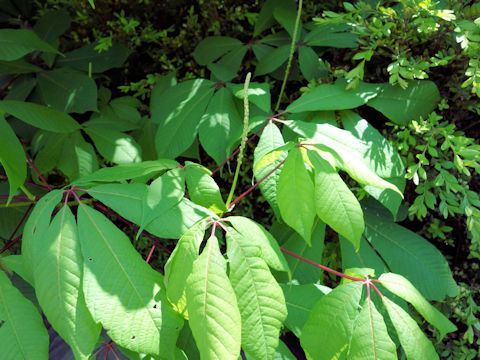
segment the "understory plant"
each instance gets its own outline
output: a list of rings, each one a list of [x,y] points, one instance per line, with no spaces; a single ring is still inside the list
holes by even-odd
[[[196,46],[193,57],[210,72],[210,77],[178,81],[174,72],[156,79],[147,113],[139,111],[139,99],[127,96],[116,97],[109,89],[96,85],[131,54],[118,42],[99,52],[95,42],[62,54],[59,38],[70,26],[68,15],[63,9],[45,13],[32,27],[0,29],[0,74],[5,75],[0,104],[0,159],[4,174],[1,234],[4,243],[0,251],[0,337],[3,359],[48,359],[54,350],[48,339],[63,339],[76,359],[89,359],[103,352],[121,353],[129,359],[294,359],[293,351],[303,353],[310,359],[439,359],[426,323],[434,327],[439,339],[458,328],[430,302],[457,296],[458,290],[445,257],[424,238],[397,223],[408,174],[399,152],[357,109],[364,106],[380,112],[393,123],[403,127],[433,111],[441,97],[434,82],[423,80],[409,80],[406,88],[388,83],[368,83],[357,79],[354,87],[344,79],[322,83],[329,66],[319,58],[330,51],[358,47],[359,36],[349,24],[301,24],[302,3],[266,1],[256,19],[252,39],[248,42],[225,36],[206,37]],[[258,186],[275,217],[267,225],[242,215],[242,202]],[[248,143],[254,143],[253,186],[240,192],[237,187]],[[341,251],[341,270],[322,266],[325,237],[331,232]],[[176,244],[164,265],[151,267],[156,251],[167,251],[166,238]],[[291,80],[315,83],[301,97],[287,86]],[[228,163],[234,170],[233,182],[224,190],[218,185]],[[144,260],[136,249],[139,239],[151,241],[151,250]],[[279,338],[286,331],[300,342],[297,350]],[[205,167],[200,154],[211,157],[212,168]],[[324,281],[324,271],[336,276],[338,281]]]

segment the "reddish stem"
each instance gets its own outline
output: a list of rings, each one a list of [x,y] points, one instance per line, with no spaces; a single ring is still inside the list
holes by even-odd
[[[24,182],[24,184],[28,185],[42,189],[47,189],[47,188],[41,185],[33,183],[34,182]],[[3,179],[8,180],[8,176],[4,175],[0,175],[0,179]]]
[[[151,248],[151,249],[147,257],[146,262],[146,263],[150,263],[149,262],[154,251],[156,246],[154,244]]]
[[[45,185],[48,190],[51,191],[53,190],[47,182],[43,176],[38,170],[35,166],[32,161],[27,154],[26,158],[28,162],[32,168],[38,176],[40,179]]]
[[[8,242],[12,241],[12,240],[16,233],[19,229],[25,220],[28,215],[34,204],[32,202],[32,205],[31,203],[22,217],[11,235],[8,240]]]
[[[22,237],[22,234],[15,238],[15,239],[11,241],[6,243],[0,250],[0,254],[1,254],[7,250],[20,240]]]

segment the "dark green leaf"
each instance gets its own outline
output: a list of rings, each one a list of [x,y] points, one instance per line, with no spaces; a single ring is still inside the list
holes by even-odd
[[[16,60],[31,52],[35,51],[35,50],[60,54],[56,49],[39,38],[33,31],[25,29],[0,29],[0,47],[2,51],[0,55],[0,60],[5,60],[7,61]]]
[[[110,161],[119,164],[134,163],[141,162],[141,149],[132,137],[124,133],[101,128],[90,128],[85,130],[93,141],[99,153]]]
[[[212,36],[204,39],[197,45],[193,53],[194,58],[197,63],[201,65],[206,65],[214,61],[223,55],[232,50],[241,46],[242,46],[242,42],[239,40],[234,38],[223,36]]]
[[[339,25],[323,25],[318,27],[307,35],[304,40],[308,45],[313,46],[331,47],[340,48],[358,48],[358,36],[359,35],[344,31],[349,29]]]
[[[60,9],[46,12],[42,17],[38,20],[32,30],[44,41],[51,44],[67,30],[70,26],[71,18],[68,12],[64,9]]]
[[[219,60],[217,62],[206,65],[217,79],[225,82],[230,81],[237,76],[240,67],[243,60],[244,56],[248,49],[248,46],[242,45],[228,53]]]
[[[255,76],[258,76],[270,73],[279,68],[288,58],[290,51],[290,45],[284,45],[279,47],[263,57],[259,61],[255,70]]]
[[[43,70],[36,66],[29,63],[23,59],[19,59],[14,61],[0,61],[0,75],[9,74],[21,74],[35,72],[39,72]]]

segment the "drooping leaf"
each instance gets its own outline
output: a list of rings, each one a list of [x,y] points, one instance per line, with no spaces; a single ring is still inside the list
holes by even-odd
[[[11,201],[12,197],[20,186],[22,186],[26,178],[26,161],[25,152],[20,142],[14,132],[1,113],[0,114],[0,143],[2,144],[0,147],[0,162],[4,169],[8,178],[10,189],[8,201],[9,203]]]
[[[97,111],[97,88],[94,80],[87,75],[79,72],[66,69],[58,69],[51,71],[44,71],[38,74],[38,83],[44,103],[48,106],[63,112],[70,113],[83,113],[87,111]]]
[[[241,320],[236,297],[226,273],[226,262],[219,250],[218,241],[215,236],[211,236],[208,241],[201,255],[194,261],[192,271],[187,280],[186,296],[189,319],[189,324],[202,358],[209,359],[215,359],[236,360],[240,354],[241,332]]]
[[[118,164],[134,163],[141,162],[141,149],[132,137],[124,133],[107,129],[95,128],[89,128],[85,130],[94,143],[99,153],[108,160]]]
[[[305,167],[303,157],[301,151],[297,148],[293,148],[289,153],[284,164],[278,181],[277,196],[277,200],[281,215],[284,221],[295,230],[310,244],[310,239],[315,216],[315,204],[313,196],[314,192],[314,185],[308,172]]]
[[[117,42],[113,42],[112,46],[109,49],[99,52],[94,48],[99,44],[95,43],[88,44],[78,49],[72,51],[65,54],[65,56],[58,59],[57,65],[67,67],[86,72],[101,73],[118,66],[122,65],[129,55],[132,52],[124,46]]]
[[[195,225],[184,233],[180,239],[165,265],[165,274],[164,281],[166,288],[166,293],[169,300],[177,311],[188,319],[186,304],[186,282],[188,277],[192,272],[194,262],[198,257],[201,242],[202,242],[205,230],[205,225],[200,222]]]
[[[434,360],[439,359],[434,347],[431,342],[420,329],[415,321],[408,314],[408,313],[399,306],[384,296],[382,299],[385,306],[392,321],[393,326],[395,327],[398,337],[408,359],[416,360],[425,359],[430,359]]]
[[[302,330],[313,308],[320,298],[330,292],[329,288],[325,286],[314,284],[297,285],[289,284],[280,284],[284,294],[288,312],[288,315],[285,321],[285,325],[299,338],[301,338]]]
[[[163,92],[160,97],[151,99],[151,106],[152,120],[159,125],[156,136],[156,145],[158,157],[174,158],[183,153],[193,142],[196,136],[200,121],[211,98],[214,90],[212,81],[201,79],[186,81]]]
[[[319,300],[312,310],[304,327],[300,339],[302,347],[310,358],[319,360],[336,358],[340,359],[345,357],[349,349],[350,340],[354,330],[354,323],[357,317],[359,304],[362,292],[362,284],[358,282],[351,282],[337,287]]]
[[[38,237],[38,243],[37,248],[39,252],[36,255],[37,261],[34,265],[35,290],[39,303],[49,322],[68,344],[78,359],[88,359],[96,344],[101,330],[100,326],[94,322],[87,308],[82,290],[83,262],[75,219],[68,206],[64,206],[55,217],[49,227],[48,231],[44,236]]]
[[[412,304],[415,308],[427,321],[438,329],[443,337],[446,334],[457,330],[457,327],[451,322],[447,318],[428,302],[425,299],[420,293],[407,279],[400,275],[391,273],[386,273],[381,275],[379,279],[384,286],[393,293]]]
[[[290,51],[290,45],[284,45],[277,48],[271,52],[260,59],[255,70],[255,76],[259,76],[267,74],[272,72],[280,67],[284,63],[287,61]]]
[[[225,54],[234,49],[242,46],[242,42],[239,40],[234,38],[223,36],[212,36],[204,39],[197,45],[193,53],[194,58],[197,63],[201,65],[206,65],[214,61]]]
[[[4,100],[0,102],[0,109],[31,125],[44,130],[60,133],[68,133],[80,129],[81,127],[74,119],[67,114],[44,106],[32,103],[12,100]]]
[[[14,287],[4,272],[0,270],[0,341],[2,345],[2,357],[7,360],[21,359],[44,360],[48,360],[48,350],[49,338],[41,316],[33,304],[24,297],[16,287]]]
[[[249,354],[258,359],[272,359],[275,349],[278,345],[278,340],[281,327],[287,315],[287,311],[282,290],[271,274],[266,263],[262,258],[261,248],[252,242],[250,238],[238,233],[235,229],[228,227],[226,235],[227,241],[227,253],[230,263],[230,280],[236,295],[241,316],[242,348]]]
[[[262,253],[262,257],[269,266],[275,270],[288,272],[289,268],[287,262],[284,257],[276,240],[263,226],[245,217],[237,216],[231,216],[225,219],[230,222],[237,232],[243,236],[243,237],[251,239],[252,243],[260,247]]]
[[[315,174],[315,206],[316,212],[319,218],[337,232],[349,240],[358,249],[361,237],[363,233],[365,226],[363,218],[363,212],[357,199],[329,162],[321,157],[316,151],[309,151],[309,157],[313,165]]]
[[[111,338],[119,345],[131,350],[142,353],[165,356],[172,359],[178,334],[183,324],[183,320],[173,310],[167,300],[163,286],[163,280],[161,275],[153,270],[140,256],[124,233],[115,226],[103,215],[85,205],[81,205],[78,210],[78,222],[79,234],[84,262],[84,273],[83,288],[87,305],[94,320],[101,323]]]
[[[206,109],[205,113],[202,117],[199,129],[199,137],[201,145],[205,150],[216,162],[219,166],[225,160],[230,153],[230,149],[234,142],[241,137],[242,129],[242,120],[237,110],[231,91],[226,88],[220,88],[213,96]]]
[[[409,124],[411,120],[418,120],[420,116],[425,117],[433,110],[440,99],[440,95],[437,87],[434,82],[425,80],[413,80],[408,82],[408,87],[404,89],[397,85],[395,86],[388,84],[382,84],[377,97],[369,101],[368,105],[383,113],[388,119],[400,125],[405,125]]]
[[[388,265],[391,271],[404,276],[416,287],[425,298],[432,300],[442,300],[447,296],[454,296],[458,293],[458,289],[450,271],[447,261],[435,247],[422,237],[403,227],[374,215],[369,212],[365,212],[365,219],[366,227],[365,232],[365,236]]]
[[[376,308],[374,304],[370,299],[366,299],[363,304],[360,312],[357,321],[350,346],[350,353],[349,360],[397,360],[396,346],[390,338],[383,318]]]
[[[210,171],[204,167],[200,165],[188,162],[185,168],[186,174],[186,181],[191,200],[215,213],[220,214],[227,211],[227,209],[221,195],[220,190],[214,179],[210,175]]]
[[[0,56],[0,60],[4,60],[9,61],[16,60],[31,52],[35,51],[35,50],[60,54],[56,49],[38,37],[33,31],[26,29],[0,29],[0,46],[2,49]]]

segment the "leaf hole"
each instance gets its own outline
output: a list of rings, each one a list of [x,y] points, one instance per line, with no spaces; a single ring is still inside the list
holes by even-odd
[[[137,337],[133,336],[132,335],[131,340],[133,340]]]
[[[157,304],[156,304],[152,307],[155,309],[157,309]]]
[[[89,261],[93,261],[93,260],[90,256],[88,259]]]

